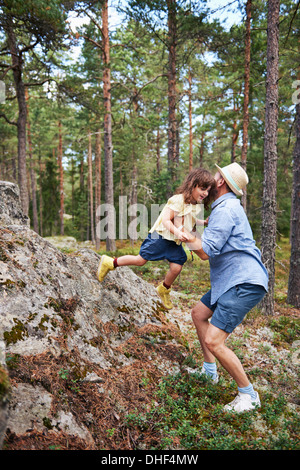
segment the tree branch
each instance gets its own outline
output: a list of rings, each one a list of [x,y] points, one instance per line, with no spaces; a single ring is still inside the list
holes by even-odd
[[[45,83],[52,81],[56,82],[57,83],[56,79],[52,78],[47,78],[40,82],[24,83],[24,86],[29,87],[39,86],[44,84]]]
[[[6,121],[8,124],[17,126],[17,123],[13,121],[10,121],[7,116],[3,113],[0,113],[0,117],[3,117]]]
[[[139,97],[138,96],[145,87],[154,82],[159,78],[162,77],[166,77],[169,75],[165,73],[161,74],[160,74],[155,77],[141,87],[135,95],[135,98]]]
[[[33,49],[38,43],[40,41],[36,40],[36,42],[27,46],[24,47],[20,52],[20,54],[24,54],[23,53],[28,51],[29,50]]]
[[[88,13],[89,12],[85,10],[85,14],[87,15],[97,28],[100,32],[103,39],[104,35],[103,34],[102,28],[93,17],[94,16],[92,16]]]
[[[103,51],[104,51],[104,49],[101,44],[100,44],[96,41],[88,37],[89,36],[82,35],[83,38],[90,42],[94,45],[99,48]]]

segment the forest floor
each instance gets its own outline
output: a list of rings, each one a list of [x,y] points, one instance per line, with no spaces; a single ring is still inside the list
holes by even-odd
[[[217,386],[199,375],[203,359],[191,317],[191,309],[210,287],[208,262],[190,256],[174,286],[172,294],[174,309],[164,313],[169,322],[179,326],[184,343],[182,348],[149,330],[147,335],[140,335],[131,346],[130,353],[140,357],[131,368],[110,377],[110,396],[99,405],[96,394],[82,385],[79,393],[72,391],[66,381],[65,394],[69,397],[75,412],[81,410],[83,402],[95,410],[94,419],[97,424],[97,444],[100,450],[189,450],[193,451],[212,450],[299,450],[300,422],[299,417],[300,395],[299,391],[300,345],[300,310],[286,304],[288,280],[290,248],[288,240],[281,240],[277,251],[275,312],[273,316],[264,316],[258,308],[254,308],[243,322],[227,340],[228,345],[241,360],[251,381],[259,392],[262,404],[261,409],[238,415],[224,412],[223,407],[235,397],[237,392],[236,385],[227,372],[219,364],[218,369],[220,380]],[[32,435],[21,442],[6,440],[6,449],[35,449],[88,450],[85,443],[70,439],[54,441],[52,436]],[[155,286],[161,282],[168,266],[165,262],[148,262],[145,266],[132,268],[136,274]],[[155,350],[166,357],[185,366],[174,372],[159,371],[149,356],[155,354]],[[113,256],[139,252],[140,242],[131,247],[127,241],[119,241]],[[105,244],[101,245],[100,254],[105,253]],[[62,365],[51,364],[52,371]]]
[[[220,381],[217,387],[211,384],[196,382],[190,377],[171,378],[165,388],[164,403],[168,405],[162,422],[169,433],[169,437],[164,440],[171,445],[176,443],[186,449],[261,449],[276,450],[300,448],[300,422],[299,418],[300,400],[300,375],[300,310],[287,304],[290,247],[288,239],[282,239],[277,247],[276,260],[275,308],[273,316],[264,316],[258,308],[254,308],[247,316],[244,321],[227,340],[227,344],[241,360],[251,381],[259,392],[262,404],[261,410],[237,417],[224,417],[223,405],[237,394],[236,386],[227,373],[219,366]],[[199,369],[203,360],[194,326],[191,317],[191,309],[210,287],[209,272],[209,264],[191,255],[174,287],[173,297],[174,309],[168,312],[167,316],[179,325],[189,344],[191,370]],[[162,263],[147,263],[143,268],[134,268],[135,272],[156,286],[163,278],[167,264]],[[197,408],[195,416],[189,411],[194,400]],[[174,401],[170,400],[171,391],[177,388]],[[178,404],[182,399],[182,409]]]
[[[273,316],[264,316],[258,308],[253,308],[244,321],[227,340],[227,344],[241,360],[249,377],[259,392],[262,404],[261,410],[236,416],[223,412],[223,406],[234,398],[237,392],[236,385],[225,370],[218,366],[220,380],[217,386],[202,379],[199,374],[203,359],[196,333],[191,317],[191,309],[210,287],[209,264],[188,253],[188,260],[173,288],[172,297],[175,308],[166,313],[167,318],[179,326],[188,344],[189,353],[185,360],[185,366],[189,366],[190,374],[177,374],[161,378],[154,392],[151,388],[151,394],[157,398],[145,407],[137,406],[136,411],[126,416],[127,438],[130,437],[132,448],[219,450],[247,449],[272,450],[300,449],[300,423],[300,375],[300,310],[286,304],[288,284],[290,248],[288,239],[282,239],[277,247],[276,260],[275,312]],[[136,274],[155,286],[161,282],[168,267],[166,262],[149,262],[142,267],[132,267]],[[138,254],[140,244],[136,243],[133,249],[127,242],[119,241],[114,256],[132,253]],[[117,431],[113,427],[112,433],[117,438]],[[145,393],[145,388],[141,388],[141,393]],[[105,247],[101,248],[100,253],[105,251]]]

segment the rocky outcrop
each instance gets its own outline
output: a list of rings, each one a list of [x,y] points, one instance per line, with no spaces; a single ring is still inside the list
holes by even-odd
[[[120,414],[134,406],[134,388],[146,377],[148,381],[155,381],[159,375],[179,368],[185,353],[179,329],[167,321],[153,287],[135,275],[130,268],[118,269],[110,273],[101,285],[95,277],[100,255],[88,248],[66,255],[29,228],[28,221],[20,209],[17,185],[1,182],[0,187],[1,200],[0,253],[0,342],[2,357],[1,365],[4,378],[7,364],[11,390],[5,389],[2,398],[0,425],[0,435],[6,430],[6,445],[10,448],[22,448],[26,440],[31,439],[33,448],[37,448],[37,441],[49,447],[51,442],[67,442],[75,448],[97,448],[105,446],[106,428],[111,426],[104,416],[110,416],[117,421]]]
[[[16,184],[5,181],[0,181],[0,226],[4,225],[13,224],[24,225],[29,226],[30,221],[28,217],[23,214],[20,201],[20,197],[19,188]]]

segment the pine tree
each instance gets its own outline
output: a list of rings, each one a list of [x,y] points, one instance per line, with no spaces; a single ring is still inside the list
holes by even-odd
[[[18,107],[17,132],[18,132],[18,182],[20,189],[20,198],[23,211],[27,216],[29,207],[27,181],[26,156],[26,121],[27,117],[24,76],[24,64],[26,64],[26,54],[35,49],[38,45],[46,51],[55,48],[65,33],[65,26],[64,21],[65,17],[60,8],[60,2],[53,0],[47,1],[43,0],[35,1],[31,0],[26,3],[20,0],[12,1],[2,2],[1,11],[0,28],[2,28],[6,35],[6,43],[5,47],[1,52],[2,56],[6,53],[10,55],[11,63],[1,63],[1,67],[7,71],[11,68],[17,97]]]
[[[268,292],[261,303],[265,314],[269,315],[273,314],[274,308],[275,268],[275,263],[277,204],[276,198],[277,178],[277,137],[278,115],[278,82],[279,60],[279,12],[280,0],[269,0],[268,5],[268,19],[267,62],[266,95],[265,130],[264,153],[264,182],[262,216],[262,230],[261,241],[262,259],[268,271],[269,277]]]

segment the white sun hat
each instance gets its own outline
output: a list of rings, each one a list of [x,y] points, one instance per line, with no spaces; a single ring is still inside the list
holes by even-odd
[[[238,163],[234,162],[222,168],[221,168],[216,164],[218,170],[228,185],[235,194],[239,196],[243,196],[243,189],[245,188],[249,181],[247,174],[245,171]]]

